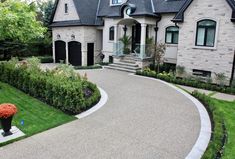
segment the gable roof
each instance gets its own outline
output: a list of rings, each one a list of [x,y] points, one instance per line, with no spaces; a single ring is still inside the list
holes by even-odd
[[[177,13],[182,7],[186,0],[153,0],[154,7],[155,9],[155,13]]]
[[[51,21],[51,27],[68,26],[89,26],[102,25],[102,21],[96,16],[99,3],[100,0],[73,0],[77,13],[78,14],[80,19],[79,20],[63,21],[53,22],[53,21],[56,11],[58,5],[60,0],[56,0],[55,2],[55,6],[54,10],[52,14]]]
[[[193,1],[194,0],[186,0],[182,7],[173,19],[172,21],[175,22],[183,22],[184,20],[184,13]],[[234,22],[235,22],[235,1],[233,0],[226,0],[229,5],[232,9],[233,10],[232,15],[231,21]]]

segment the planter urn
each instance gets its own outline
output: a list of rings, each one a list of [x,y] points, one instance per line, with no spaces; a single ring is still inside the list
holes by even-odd
[[[13,116],[6,118],[2,118],[0,119],[2,128],[4,132],[1,134],[5,137],[13,134],[12,133],[10,130],[11,130]]]

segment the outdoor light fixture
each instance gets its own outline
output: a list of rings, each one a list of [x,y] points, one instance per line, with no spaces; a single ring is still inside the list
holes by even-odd
[[[58,33],[57,35],[57,39],[61,39],[61,37]]]

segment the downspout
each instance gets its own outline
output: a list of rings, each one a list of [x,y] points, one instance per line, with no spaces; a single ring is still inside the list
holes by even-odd
[[[234,52],[234,58],[233,62],[232,73],[230,81],[230,85],[231,87],[233,83],[234,85],[235,83],[232,82],[235,80],[234,78],[235,68],[235,50]]]
[[[157,37],[158,39],[158,33],[159,27],[158,29],[158,24],[161,20],[161,16],[157,19],[156,23],[156,27],[154,28],[155,32],[155,44],[157,44],[157,39],[158,41]]]

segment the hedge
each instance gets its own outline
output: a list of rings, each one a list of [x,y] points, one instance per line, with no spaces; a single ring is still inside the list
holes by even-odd
[[[224,86],[222,87],[218,85],[202,82],[197,80],[187,79],[177,78],[173,76],[166,74],[158,74],[154,71],[137,71],[136,75],[137,74],[138,75],[150,77],[158,79],[171,83],[176,84],[193,87],[201,89],[204,89],[214,91],[231,94],[235,95],[235,88],[233,87],[228,87]]]
[[[7,63],[0,63],[0,80],[13,86],[34,97],[42,101],[59,109],[68,114],[77,114],[88,109],[98,102],[100,98],[100,93],[97,87],[93,84],[85,80],[77,78],[78,79],[69,78],[62,76],[56,75],[51,71],[44,72],[39,70],[30,70],[25,66],[19,66],[17,67],[12,65]]]

